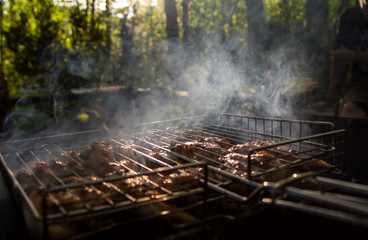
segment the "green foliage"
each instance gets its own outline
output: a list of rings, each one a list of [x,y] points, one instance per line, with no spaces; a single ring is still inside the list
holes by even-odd
[[[32,81],[24,81],[31,76],[35,76],[43,72],[38,62],[43,50],[56,39],[59,31],[60,23],[53,15],[57,15],[57,9],[53,4],[52,0],[35,0],[31,1],[10,1],[7,9],[4,21],[5,51],[6,60],[4,69],[10,83],[10,87],[18,87],[25,84],[37,87],[39,83]],[[10,93],[16,92],[12,88]]]
[[[3,23],[4,33],[4,70],[8,79],[10,97],[18,97],[21,93],[19,89],[28,93],[37,95],[69,92],[73,88],[107,85],[124,85],[128,87],[172,87],[167,72],[167,52],[165,24],[165,16],[163,0],[149,1],[127,0],[125,6],[114,10],[112,3],[121,1],[103,0],[16,0],[9,0],[4,6],[4,19]],[[211,39],[215,46],[221,49],[221,44],[234,38],[238,48],[246,49],[247,29],[247,6],[245,0],[190,0],[189,5],[189,42],[188,49],[199,55],[203,54],[209,49],[207,39]],[[305,10],[306,0],[263,0],[265,18],[267,25],[266,40],[267,48],[274,48],[291,38],[303,43],[305,37]],[[330,26],[334,28],[341,0],[330,0]],[[182,0],[176,0],[180,33],[180,39],[183,35],[182,26]],[[285,57],[289,58],[291,54],[298,58],[302,58],[303,51],[291,47]],[[107,3],[109,8],[104,7]]]

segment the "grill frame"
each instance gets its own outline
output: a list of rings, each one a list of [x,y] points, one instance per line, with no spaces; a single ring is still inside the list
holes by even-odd
[[[253,148],[248,155],[249,160],[253,154],[263,150],[269,150],[275,147],[284,146],[296,145],[305,143],[317,146],[317,150],[327,146],[332,155],[325,157],[320,154],[310,154],[309,162],[313,161],[313,157],[322,157],[318,159],[332,158],[335,167],[343,167],[346,153],[346,149],[345,145],[346,139],[346,131],[343,129],[335,130],[335,125],[331,122],[287,119],[240,115],[227,113],[207,115],[194,117],[152,122],[139,125],[142,129],[141,133],[144,137],[149,129],[155,129],[155,131],[162,131],[165,133],[176,126],[180,126],[184,129],[196,129],[197,126],[205,126],[205,130],[201,127],[197,129],[206,131],[208,126],[213,126],[228,129],[236,132],[236,136],[240,132],[247,132],[245,137],[249,140],[244,139],[238,142],[245,142],[253,140],[277,140],[278,142],[270,145]],[[275,182],[260,183],[252,180],[251,167],[252,163],[248,161],[248,178],[240,177],[209,165],[209,170],[254,188],[249,194],[238,194],[225,188],[215,184],[209,183],[210,188],[227,196],[243,203],[252,201],[252,197],[256,197],[260,192],[271,191],[276,188],[281,184],[285,184],[308,176],[320,174],[327,170],[316,170],[300,174],[295,174],[291,177]],[[167,148],[154,144],[150,145],[161,149],[173,155],[194,163],[199,162],[171,151]],[[298,166],[293,164],[274,170],[278,171],[289,168],[291,166]],[[223,135],[217,135],[215,136],[226,137]],[[325,145],[324,141],[329,142]],[[334,157],[339,158],[337,161]],[[212,132],[208,133],[216,133],[216,131]],[[307,164],[305,162],[300,164]],[[244,137],[241,133],[240,136]],[[272,171],[266,172],[271,173]]]
[[[207,166],[203,163],[191,163],[185,164],[175,167],[162,167],[139,172],[123,176],[106,177],[97,180],[83,181],[79,183],[66,184],[62,186],[48,187],[42,192],[42,213],[37,209],[27,193],[15,176],[15,166],[10,167],[7,163],[9,161],[8,156],[19,156],[19,152],[14,153],[0,154],[0,162],[9,182],[9,188],[13,194],[16,203],[21,209],[22,218],[26,221],[24,225],[29,228],[35,227],[36,234],[36,238],[43,236],[44,239],[54,238],[49,233],[51,226],[56,226],[60,224],[70,223],[102,217],[103,218],[129,211],[141,211],[144,213],[149,213],[148,217],[139,215],[139,214],[133,219],[126,222],[128,224],[174,213],[180,211],[196,208],[203,208],[207,201]],[[111,183],[122,180],[138,177],[148,177],[152,175],[158,175],[162,173],[175,172],[179,172],[184,170],[193,169],[199,167],[203,168],[204,172],[203,176],[197,176],[200,183],[195,189],[185,189],[181,191],[175,191],[171,194],[165,194],[153,199],[138,199],[139,201],[132,201],[119,207],[112,207],[110,208],[99,205],[95,208],[91,209],[78,209],[74,212],[58,213],[57,214],[47,213],[46,199],[48,195],[53,193],[72,190],[72,188],[97,186],[102,183]],[[160,204],[177,200],[183,201],[182,200],[189,200],[183,204],[181,201],[174,209],[162,209],[152,212],[150,208]],[[41,144],[41,152],[48,150],[52,145],[52,148],[59,148],[64,144],[64,140],[60,141],[63,143]],[[34,164],[35,159],[29,159],[26,165],[29,170]],[[30,225],[29,220],[31,215],[31,221],[35,221],[36,225]],[[87,142],[83,141],[83,145],[87,146],[92,140],[88,140]],[[39,151],[37,147],[27,151],[35,152]],[[108,140],[118,142],[118,140],[109,137]],[[102,140],[100,136],[93,140]],[[62,150],[67,148],[61,147]],[[44,142],[44,137],[41,142]],[[191,198],[197,199],[195,201]],[[29,141],[28,139],[23,141]]]
[[[274,206],[282,208],[294,210],[307,213],[313,215],[319,216],[346,223],[364,228],[368,228],[368,186],[360,183],[349,182],[339,179],[329,178],[316,175],[307,175],[302,179],[286,182],[273,189],[273,193],[271,197],[265,198],[261,201],[263,205]]]
[[[252,149],[248,156],[249,160],[252,154],[262,150],[278,146],[287,146],[291,144],[296,144],[313,139],[326,137],[328,136],[333,138],[338,135],[345,134],[345,130],[334,130],[334,124],[329,122],[305,121],[300,120],[253,117],[225,113],[208,116],[207,115],[152,122],[138,125],[139,133],[132,135],[124,136],[127,139],[131,137],[133,139],[141,134],[147,134],[148,129],[154,129],[158,130],[165,129],[172,129],[172,127],[183,126],[186,128],[198,124],[206,126],[216,125],[236,131],[246,131],[255,139],[260,136],[264,139],[275,139],[280,141],[278,143],[269,146]],[[248,194],[244,195],[238,194],[214,183],[209,181],[206,169],[203,180],[205,183],[203,193],[207,192],[207,187],[219,193],[243,203],[249,203],[266,192],[268,193],[277,188],[280,182],[269,184],[259,183],[247,178],[240,178],[224,171],[220,171],[202,162],[195,161],[170,151],[170,154],[183,159],[191,163],[185,163],[188,165],[171,166],[169,165],[164,168],[156,171],[164,171],[189,167],[201,166],[212,171],[219,172],[224,176],[234,180],[239,181],[245,185],[252,187],[252,191]],[[14,171],[9,168],[1,154],[1,163],[5,168],[12,182],[20,193],[20,197],[27,196],[21,189],[20,185],[14,176]],[[7,142],[6,145],[20,144],[20,149],[29,149],[29,142],[36,140],[43,144],[48,138],[41,137],[41,138]],[[69,137],[74,138],[75,133],[51,136],[51,139],[57,143],[65,141],[65,137]],[[46,237],[49,222],[47,216],[42,216],[37,219],[43,221]],[[94,140],[102,140],[100,132],[91,131],[87,135],[98,133]],[[285,181],[292,181],[306,177],[303,175],[299,175]],[[84,133],[77,133],[79,139],[85,139]],[[123,136],[110,136],[107,139],[117,139]],[[344,159],[345,150],[341,152],[342,156],[335,156]],[[315,171],[309,175],[319,174],[321,171]],[[54,191],[62,189],[50,189],[45,193]],[[202,203],[204,206],[206,201],[206,197],[204,197]],[[25,199],[26,203],[31,200]],[[149,173],[139,173],[144,175]],[[331,144],[335,145],[335,141]],[[168,152],[167,149],[162,149]],[[252,177],[252,174],[247,175]]]

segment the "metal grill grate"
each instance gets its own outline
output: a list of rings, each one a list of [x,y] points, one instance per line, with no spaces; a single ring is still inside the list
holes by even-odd
[[[58,226],[67,222],[83,222],[81,226],[86,225],[87,219],[93,219],[94,225],[92,229],[97,228],[109,221],[109,216],[123,212],[128,216],[125,221],[137,221],[137,219],[147,219],[147,216],[160,216],[183,209],[188,209],[206,201],[207,169],[204,163],[193,163],[183,164],[174,167],[166,164],[163,168],[159,160],[138,151],[132,147],[131,142],[119,139],[107,138],[98,140],[103,141],[113,147],[114,159],[114,165],[123,173],[109,176],[102,176],[90,169],[84,167],[83,162],[78,153],[90,148],[93,141],[55,144],[45,144],[41,147],[25,151],[2,155],[1,161],[22,197],[27,208],[35,219],[41,222],[43,226],[34,226],[32,222],[27,224],[44,233],[46,239],[50,237],[50,226]],[[205,169],[201,174],[196,173],[198,168]],[[129,149],[123,153],[120,148]]]
[[[144,216],[151,206],[180,199],[186,208],[206,202],[206,187],[241,202],[247,202],[288,181],[292,181],[307,174],[312,175],[341,166],[344,156],[345,130],[334,130],[333,123],[242,116],[229,114],[221,114],[212,116],[203,116],[147,123],[139,125],[139,132],[131,136],[93,137],[84,138],[82,134],[66,134],[67,140],[62,136],[53,137],[51,142],[46,138],[34,139],[7,143],[3,146],[19,145],[21,150],[11,151],[3,151],[1,162],[8,173],[13,183],[18,189],[27,207],[38,220],[43,220],[44,230],[47,234],[49,223],[63,223],[67,221],[89,219],[98,216],[104,217],[119,212],[142,212]],[[113,147],[114,163],[123,174],[104,176],[83,167],[83,161],[78,154],[90,148],[94,141],[105,141]],[[172,143],[186,144],[197,141],[204,136],[210,136],[226,139],[221,152],[195,147],[191,157],[171,149]],[[240,170],[221,161],[233,146],[260,140],[269,144],[252,147],[245,155],[248,160],[244,164],[245,168]],[[29,190],[26,182],[22,182],[17,175],[20,169],[28,173],[28,177],[42,190],[41,199],[37,202],[31,198],[32,191]],[[37,169],[45,170],[43,162],[48,166],[61,164],[70,176],[78,181],[68,181],[55,170],[46,169],[49,179],[44,179]],[[170,173],[191,173],[195,178],[184,178],[185,181],[162,184]],[[144,179],[144,188],[135,192],[123,187],[121,183],[125,181],[132,181],[136,179]],[[274,157],[262,160],[262,164],[267,164],[267,168],[263,168],[251,160],[263,151],[271,152]],[[330,164],[328,168],[303,171],[297,170],[304,166],[308,166],[321,160]],[[63,203],[52,201],[52,197],[60,193],[67,194],[70,198]],[[75,199],[75,193],[82,190],[93,197]],[[284,176],[275,180],[268,177],[287,172]],[[42,143],[38,147],[30,148],[29,142]],[[161,215],[168,211],[164,208],[155,215]],[[121,152],[118,148],[124,148],[129,150]],[[290,153],[281,149],[291,149]],[[75,164],[70,167],[69,162]]]
[[[264,181],[264,176],[270,176],[276,174],[285,173],[285,177],[281,177],[278,181],[288,177],[292,174],[296,177],[301,176],[300,168],[317,164],[322,160],[330,164],[329,168],[311,169],[308,174],[316,174],[328,170],[336,170],[336,167],[341,167],[344,160],[345,130],[334,130],[334,124],[327,122],[304,121],[256,117],[251,117],[229,114],[222,114],[209,117],[200,117],[188,119],[178,119],[171,121],[156,122],[142,125],[145,130],[134,136],[135,143],[145,148],[147,152],[154,148],[160,149],[167,154],[162,158],[163,164],[174,166],[187,162],[207,162],[210,170],[210,187],[237,200],[248,201],[250,196],[264,188],[270,188],[278,182],[270,180]],[[247,153],[246,169],[240,171],[234,166],[225,165],[219,159],[227,154],[199,148],[195,149],[193,157],[184,156],[170,149],[170,144],[174,142],[185,144],[198,140],[205,135],[223,138],[228,141],[226,148],[230,148],[236,145],[256,141],[268,141],[268,145],[256,146]],[[263,151],[269,152],[277,156],[268,160],[270,168],[262,169],[248,159]],[[291,149],[291,152],[286,152],[279,149]],[[233,184],[237,185],[234,191]],[[275,159],[278,164],[274,165]],[[239,187],[239,183],[244,184]]]

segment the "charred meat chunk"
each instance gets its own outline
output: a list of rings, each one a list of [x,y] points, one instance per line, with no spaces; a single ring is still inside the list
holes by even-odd
[[[114,153],[112,148],[109,143],[102,141],[94,142],[91,146],[91,148],[80,153],[80,158],[85,161],[83,165],[87,168],[91,170],[98,176],[103,177],[113,175],[122,175],[125,171],[115,159]]]
[[[239,144],[235,145],[228,149],[229,152],[244,154],[248,154],[250,151],[251,150],[258,147],[266,145],[265,142],[259,141],[251,141],[253,142],[242,143],[244,144]]]
[[[172,191],[186,191],[199,187],[199,182],[198,177],[191,173],[186,172],[182,171],[184,172],[176,173],[172,173],[165,177],[161,179],[160,178],[159,184]]]
[[[252,175],[257,174],[261,175],[260,180],[267,181],[276,181],[283,178],[290,176],[292,173],[292,171],[288,169],[284,170],[284,169],[265,174],[263,174],[265,171],[282,166],[280,160],[270,153],[266,151],[260,151],[251,155],[251,165]],[[236,175],[242,176],[243,177],[247,176],[248,164],[248,155],[237,153],[230,153],[218,159],[223,164],[220,168],[231,172]]]
[[[190,158],[193,157],[194,153],[194,148],[192,143],[191,142],[183,143],[179,143],[174,141],[173,143],[172,141],[169,147],[170,150],[177,153]]]
[[[215,135],[208,132],[201,130],[191,129],[187,129],[183,131],[180,134],[181,137],[193,138],[197,139],[199,137],[214,137]]]
[[[181,143],[173,142],[170,145],[170,150],[171,150],[187,157],[194,158],[198,160],[208,161],[208,159],[216,160],[220,156],[227,153],[227,147],[231,144],[227,140],[223,138],[213,137],[206,137],[190,142]]]
[[[115,184],[124,192],[135,198],[139,198],[146,197],[155,198],[159,193],[158,189],[151,183],[148,177],[148,176],[143,175],[145,176],[137,176],[125,179]]]

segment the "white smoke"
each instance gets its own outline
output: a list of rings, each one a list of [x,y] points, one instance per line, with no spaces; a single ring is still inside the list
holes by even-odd
[[[152,66],[162,67],[162,71],[167,71],[170,78],[166,82],[167,86],[154,88],[142,94],[129,93],[134,97],[124,96],[108,98],[103,104],[114,113],[116,128],[131,129],[137,124],[144,122],[224,112],[232,112],[247,115],[282,116],[293,116],[292,100],[288,96],[288,81],[297,76],[297,67],[299,62],[289,58],[287,42],[266,52],[258,51],[258,49],[248,49],[245,43],[241,41],[239,36],[233,36],[224,41],[217,37],[199,36],[201,49],[184,46],[178,41],[175,50],[167,55],[168,67],[154,65],[146,67],[148,72]],[[41,64],[46,70],[45,74],[35,77],[40,81],[52,81],[36,89],[30,88],[24,88],[21,99],[26,99],[33,90],[53,94],[54,117],[57,121],[64,113],[64,102],[62,89],[65,82],[60,82],[61,77],[66,73],[81,80],[95,77],[95,67],[107,64],[87,53],[75,54],[78,58],[69,56],[67,52],[50,45],[44,52]],[[178,90],[188,92],[187,96],[179,97],[175,94]],[[166,40],[162,40],[157,47],[161,49]],[[38,114],[43,111],[37,109],[31,112]],[[97,102],[92,97],[89,102]],[[250,107],[243,106],[250,103]],[[159,62],[163,63],[162,58]]]

